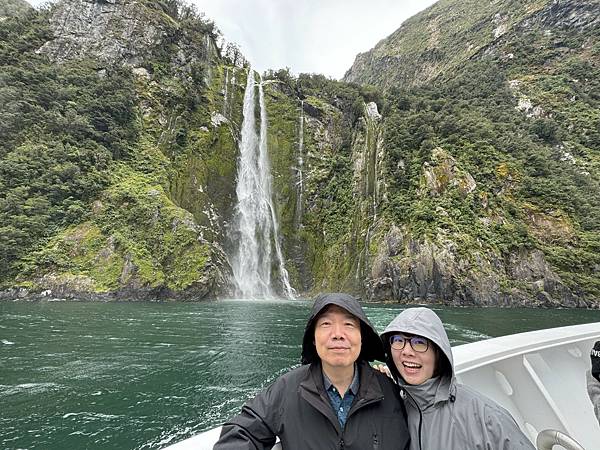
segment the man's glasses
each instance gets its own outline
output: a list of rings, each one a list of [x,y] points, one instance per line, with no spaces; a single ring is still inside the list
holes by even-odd
[[[419,336],[408,337],[401,335],[397,334],[390,337],[390,344],[392,349],[397,350],[403,350],[408,341],[413,350],[420,353],[426,352],[429,346],[429,339]]]

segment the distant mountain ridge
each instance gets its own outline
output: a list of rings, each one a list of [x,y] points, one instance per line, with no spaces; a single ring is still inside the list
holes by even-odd
[[[406,20],[399,29],[381,41],[370,51],[357,55],[355,62],[345,75],[344,81],[375,85],[385,89],[392,86],[418,86],[429,82],[449,71],[459,68],[469,60],[487,55],[491,48],[498,48],[509,36],[521,33],[531,26],[577,30],[583,30],[598,27],[600,6],[597,0],[538,0],[534,1],[504,0],[485,2],[474,0],[440,0],[422,12]]]

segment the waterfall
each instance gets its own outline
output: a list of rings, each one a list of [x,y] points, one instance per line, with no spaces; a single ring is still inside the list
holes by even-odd
[[[222,113],[224,117],[229,117],[227,116],[228,96],[229,72],[227,66],[225,69],[225,80],[223,92],[224,96],[224,100],[223,104]]]
[[[233,103],[235,100],[236,78],[236,69],[234,66],[232,69],[232,74],[229,83],[231,85],[231,89],[229,94],[228,109],[229,114],[233,117],[233,112],[232,114],[233,109],[232,107]]]
[[[286,297],[293,298],[295,291],[290,285],[288,273],[285,267],[279,239],[278,223],[272,199],[272,184],[267,143],[267,118],[262,84],[258,84],[260,115],[260,137],[256,134],[255,105],[255,85],[254,72],[249,69],[243,105],[243,113],[242,134],[238,167],[236,192],[238,201],[235,209],[233,225],[236,248],[231,259],[232,267],[237,294],[242,297],[273,297],[271,286],[272,248],[274,245],[282,288]]]
[[[295,227],[297,231],[300,227],[302,222],[303,209],[302,208],[303,203],[304,181],[303,177],[304,153],[304,123],[303,100],[301,100],[301,104],[299,124],[298,152],[296,173],[297,177],[296,184],[296,197],[295,220]]]
[[[381,155],[383,148],[383,139],[381,125],[382,116],[379,114],[376,102],[366,103],[364,112],[365,130],[364,146],[359,157],[362,161],[360,165],[360,178],[362,185],[360,196],[359,216],[365,218],[368,222],[366,230],[361,236],[355,236],[357,242],[361,241],[365,242],[363,248],[358,255],[355,278],[359,282],[365,278],[365,271],[369,263],[371,241],[373,229],[376,225],[378,214],[378,207],[380,200],[380,182],[379,178]]]
[[[224,86],[222,90],[223,96],[224,97],[222,111],[222,115],[231,121],[233,115],[233,111],[232,104],[234,102],[236,83],[236,68],[232,66],[231,70],[227,67],[225,67],[225,75]]]

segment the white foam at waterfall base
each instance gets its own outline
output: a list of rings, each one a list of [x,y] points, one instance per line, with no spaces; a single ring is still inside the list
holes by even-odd
[[[281,249],[277,216],[272,200],[272,183],[267,143],[267,118],[262,85],[258,84],[260,115],[260,139],[256,132],[255,113],[255,91],[256,83],[253,70],[249,69],[246,90],[244,96],[242,133],[238,163],[237,184],[236,188],[237,202],[234,215],[233,242],[235,246],[231,259],[232,270],[236,287],[236,295],[243,297],[273,297],[271,274],[273,263],[272,247],[274,246],[276,261],[279,271],[282,288],[286,297],[293,298],[294,290],[290,285]]]

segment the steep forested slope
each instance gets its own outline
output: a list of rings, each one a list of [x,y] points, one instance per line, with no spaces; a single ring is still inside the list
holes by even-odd
[[[368,54],[360,55],[343,82],[316,75],[292,76],[287,70],[271,71],[263,75],[275,208],[281,231],[283,253],[293,286],[304,295],[323,290],[347,290],[372,300],[445,302],[455,304],[596,306],[600,291],[600,198],[599,51],[597,1],[512,1],[484,2],[444,0],[413,18]],[[0,275],[4,297],[49,295],[82,298],[197,298],[231,294],[231,222],[236,199],[235,186],[248,63],[234,46],[219,47],[219,31],[198,12],[180,2],[64,0],[51,7],[0,21]]]
[[[527,2],[502,1],[492,3],[441,1],[412,19],[366,54],[359,55],[352,69],[345,75],[348,80],[371,82],[386,90],[385,144],[389,154],[386,169],[391,189],[386,211],[396,224],[402,224],[408,236],[435,246],[432,265],[423,281],[439,294],[459,291],[450,297],[482,299],[482,292],[504,292],[506,299],[528,292],[531,298],[571,302],[576,297],[595,298],[600,291],[600,117],[599,110],[600,56],[599,2],[595,1]],[[409,267],[414,255],[406,258],[399,272],[417,273]],[[406,248],[399,253],[411,254]]]
[[[165,3],[144,2],[104,3],[77,1],[59,3],[50,9],[3,21],[0,28],[2,73],[0,83],[2,141],[0,145],[0,279],[7,286],[54,291],[53,295],[118,293],[127,297],[170,296],[187,289],[191,295],[202,296],[224,284],[223,276],[214,263],[224,257],[215,237],[220,228],[208,226],[205,200],[184,196],[192,177],[187,172],[195,161],[197,173],[218,172],[209,183],[219,183],[219,177],[233,167],[235,146],[229,132],[210,125],[211,86],[205,72],[221,62],[214,48],[215,28],[194,11],[175,2]],[[218,167],[202,154],[202,141],[222,143],[232,156],[218,161]],[[223,190],[220,208],[230,208],[231,191]],[[201,136],[190,138],[200,129]]]

